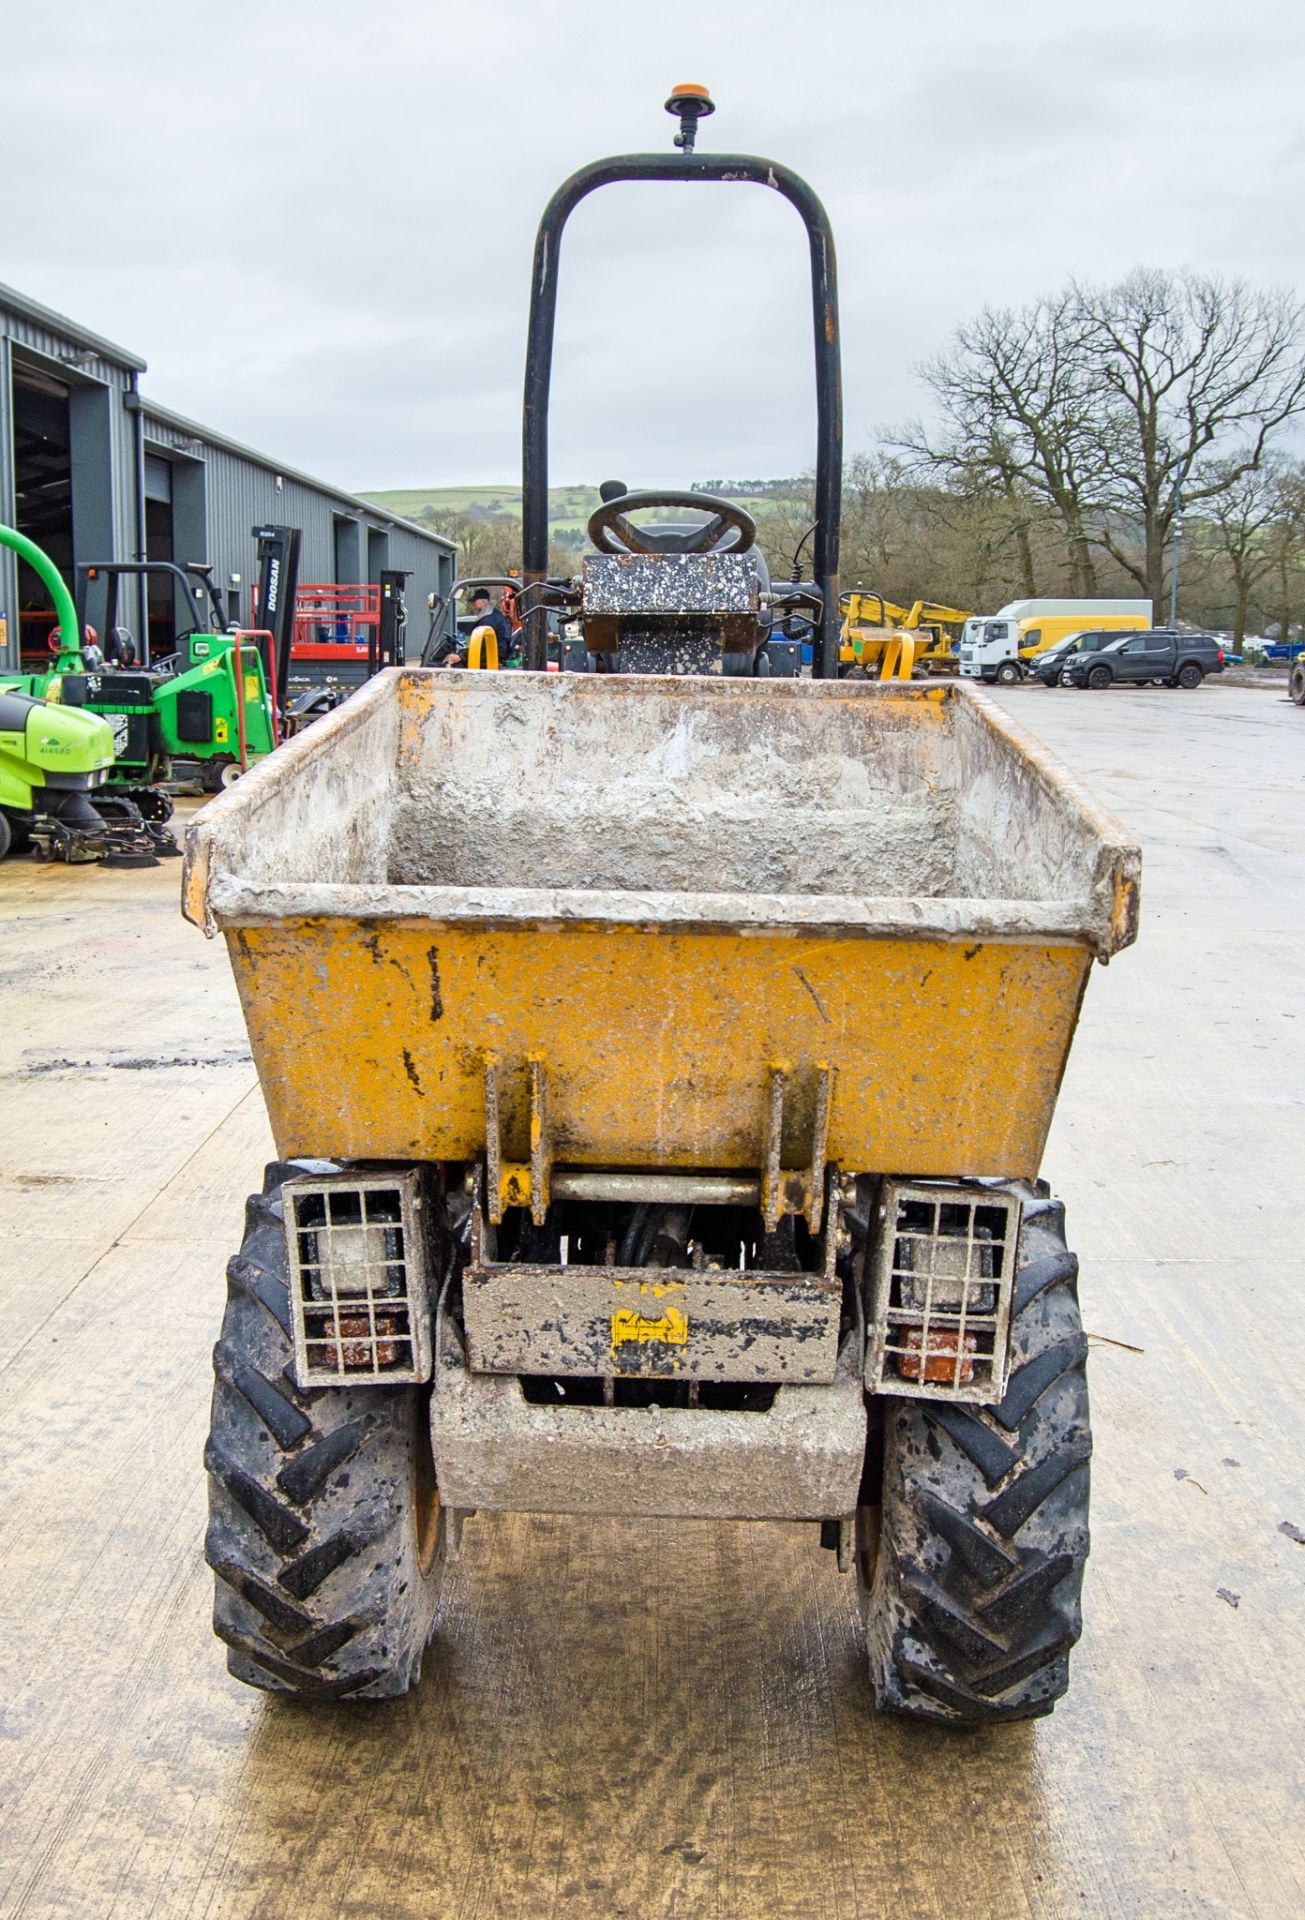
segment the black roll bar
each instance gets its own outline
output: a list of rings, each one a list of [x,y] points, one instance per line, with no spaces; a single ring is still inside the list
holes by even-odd
[[[79,634],[85,630],[89,583],[103,576],[106,586],[105,634],[116,625],[120,582],[126,578],[170,577],[175,587],[182,590],[193,615],[207,606],[208,631],[219,633],[225,630],[225,616],[209,563],[178,563],[170,561],[79,562],[75,569],[75,579]],[[142,666],[150,663],[148,622],[140,637],[140,655]],[[186,631],[203,632],[196,617],[196,624]]]
[[[534,256],[523,406],[523,576],[527,586],[545,579],[548,556],[548,420],[561,237],[568,217],[582,199],[600,187],[614,183],[656,180],[750,182],[776,190],[798,210],[809,239],[814,330],[817,418],[814,575],[823,603],[813,674],[821,679],[837,677],[839,641],[838,580],[842,467],[842,392],[834,241],[827,214],[811,187],[788,167],[755,155],[700,155],[690,148],[678,153],[616,156],[590,164],[573,174],[551,198],[539,226]],[[523,665],[542,670],[546,652],[545,616],[541,607],[529,618]]]

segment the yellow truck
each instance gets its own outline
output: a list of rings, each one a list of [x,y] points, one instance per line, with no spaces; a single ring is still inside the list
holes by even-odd
[[[1057,643],[1081,631],[1148,631],[1152,624],[1152,601],[1143,599],[1034,599],[1011,601],[993,616],[972,616],[965,621],[959,648],[959,673],[964,678],[1005,685],[1024,679],[1030,661]]]
[[[226,943],[279,1156],[249,1204],[219,1337],[207,1454],[215,1628],[241,1681],[319,1702],[373,1700],[414,1687],[464,1525],[504,1512],[743,1520],[808,1526],[856,1587],[880,1707],[954,1726],[1038,1717],[1066,1690],[1088,1544],[1087,1348],[1062,1210],[1040,1177],[1041,1158],[1089,974],[1136,937],[1138,849],[1039,745],[964,683],[851,685],[838,677],[839,378],[832,236],[820,201],[781,163],[748,155],[694,156],[692,134],[710,104],[701,88],[676,90],[677,153],[627,156],[583,168],[549,202],[537,248],[527,356],[522,672],[392,668],[210,803],[188,832],[184,911]],[[573,579],[548,573],[548,384],[562,227],[578,201],[613,180],[740,181],[785,197],[808,232],[817,373],[816,659],[810,680],[760,674],[774,602],[751,518],[735,503],[698,494],[604,493]],[[596,669],[546,672],[547,618],[575,619]],[[638,520],[671,504],[694,511],[687,523]]]

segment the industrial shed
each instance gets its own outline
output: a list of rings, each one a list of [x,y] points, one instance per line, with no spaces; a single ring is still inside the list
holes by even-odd
[[[419,633],[427,595],[447,591],[456,570],[453,543],[156,405],[139,391],[144,359],[0,284],[0,521],[15,526],[42,545],[70,581],[78,563],[140,559],[209,562],[235,616],[252,625],[257,524],[280,524],[301,530],[300,581],[342,585],[376,584],[383,568],[408,571],[407,599]],[[53,616],[37,577],[0,548],[0,669],[43,652]],[[155,655],[168,649],[176,610],[168,582],[151,581],[144,604],[142,587],[134,583],[122,609]]]

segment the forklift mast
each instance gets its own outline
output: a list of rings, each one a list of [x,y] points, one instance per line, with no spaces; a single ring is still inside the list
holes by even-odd
[[[256,625],[272,635],[270,646],[275,668],[274,683],[283,701],[289,682],[301,540],[301,530],[274,524],[255,525],[251,531],[257,543],[258,573]]]
[[[372,642],[369,648],[368,672],[369,676],[382,669],[406,663],[406,618],[405,583],[411,577],[410,570],[382,569],[379,576],[380,596],[379,632],[371,629]]]

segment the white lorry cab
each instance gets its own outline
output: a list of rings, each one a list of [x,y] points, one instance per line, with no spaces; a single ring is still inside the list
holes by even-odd
[[[965,622],[959,649],[960,675],[1008,685],[1024,677],[1031,662],[1049,647],[1081,630],[1149,631],[1152,623],[1152,602],[1144,599],[1046,599],[1013,600],[993,615],[972,617]]]

